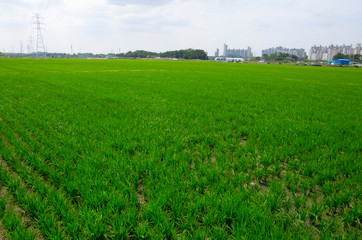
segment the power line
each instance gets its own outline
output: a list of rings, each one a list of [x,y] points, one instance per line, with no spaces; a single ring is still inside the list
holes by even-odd
[[[40,57],[47,58],[46,53],[46,49],[44,43],[42,34],[42,30],[44,30],[44,25],[43,19],[38,12],[33,15],[33,21],[32,23],[37,32],[36,49],[36,59],[38,59]]]
[[[55,13],[50,16],[51,17],[49,26],[52,28],[60,23],[63,19],[66,14],[71,8],[74,3],[74,1],[70,0],[66,1],[65,2],[61,8],[57,9],[56,14]]]

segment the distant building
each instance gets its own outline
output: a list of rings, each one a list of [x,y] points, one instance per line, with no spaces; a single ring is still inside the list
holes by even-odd
[[[226,58],[226,62],[240,62],[238,63],[243,62],[246,61],[242,58],[232,57],[228,58],[230,57]]]
[[[213,60],[219,62],[230,62],[243,63],[245,60],[243,58],[227,57],[217,57]]]
[[[249,47],[246,49],[230,49],[229,50],[228,45],[224,44],[223,55],[223,57],[241,58],[249,58],[253,57],[253,55],[250,47]]]
[[[313,61],[331,61],[336,54],[340,52],[341,53],[348,55],[355,54],[362,54],[362,50],[361,43],[357,44],[355,48],[353,48],[353,45],[344,45],[340,46],[336,45],[324,46],[316,46],[316,45],[312,47],[311,48],[309,52],[309,59]]]
[[[224,44],[223,56],[226,57],[227,57],[228,53],[228,45]]]
[[[327,63],[334,65],[349,65],[350,63],[351,62],[347,59],[339,59],[331,61],[330,61]]]
[[[215,53],[215,57],[219,57],[220,55],[220,54],[218,47]]]
[[[299,57],[300,58],[307,58],[305,50],[301,48],[300,49],[292,48],[294,49],[284,48],[280,46],[280,47],[271,48],[263,50],[262,51],[262,56],[267,55],[283,53],[287,53],[291,55],[295,55]]]

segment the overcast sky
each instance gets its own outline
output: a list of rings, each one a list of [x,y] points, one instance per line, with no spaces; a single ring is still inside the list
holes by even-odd
[[[335,0],[0,0],[0,51],[13,52],[20,52],[21,41],[24,53],[28,51],[28,40],[31,35],[35,46],[36,34],[31,25],[33,13],[40,13],[44,18],[45,26],[44,39],[48,52],[70,52],[73,45],[73,52],[115,53],[131,51],[140,49],[159,52],[163,51],[190,48],[204,49],[209,55],[213,55],[217,47],[222,53],[223,43],[228,44],[230,48],[246,48],[250,46],[255,54],[260,55],[260,51],[266,48],[280,46],[291,48],[305,48],[307,52],[312,45],[347,44],[354,44],[362,42],[362,0],[351,0],[347,1]]]

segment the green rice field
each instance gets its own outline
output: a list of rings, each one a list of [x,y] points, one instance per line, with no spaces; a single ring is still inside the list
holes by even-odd
[[[279,239],[360,239],[362,234],[362,69],[348,68],[222,63],[195,61],[121,60],[66,60],[0,59],[0,239]]]

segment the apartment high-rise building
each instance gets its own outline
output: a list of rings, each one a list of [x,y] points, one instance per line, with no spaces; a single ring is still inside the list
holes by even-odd
[[[223,55],[223,57],[236,57],[249,58],[253,57],[253,55],[250,47],[249,47],[246,49],[229,49],[227,44],[224,44]]]
[[[228,53],[228,45],[224,44],[223,56],[226,57],[227,57]]]
[[[339,45],[321,46],[322,45],[318,46],[315,45],[310,49],[309,54],[309,59],[313,61],[331,61],[336,54],[340,52],[341,53],[348,55],[357,54],[362,54],[362,52],[361,43],[357,44],[355,48],[353,48],[353,45],[345,45],[337,46]]]
[[[280,46],[280,47],[271,48],[263,50],[262,51],[262,56],[267,55],[283,53],[287,53],[291,55],[295,55],[299,57],[300,58],[307,58],[305,50],[301,48],[301,49],[292,48],[294,49],[284,48]]]
[[[219,57],[220,55],[219,49],[218,47],[215,53],[215,57]]]

